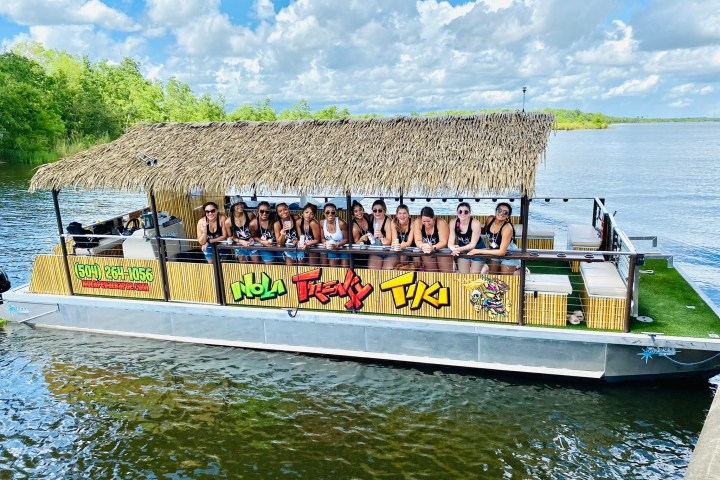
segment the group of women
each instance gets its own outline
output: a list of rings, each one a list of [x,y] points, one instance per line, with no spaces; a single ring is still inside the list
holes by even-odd
[[[234,255],[242,262],[322,265],[349,267],[350,254],[341,248],[350,242],[350,234],[354,244],[392,247],[398,252],[410,247],[417,247],[427,254],[447,247],[453,255],[425,255],[418,257],[371,251],[366,256],[367,268],[392,270],[401,262],[421,262],[426,271],[454,272],[478,274],[491,273],[516,274],[521,263],[517,259],[505,257],[507,253],[518,249],[514,242],[515,231],[511,221],[512,207],[506,202],[498,203],[494,215],[488,216],[483,224],[472,217],[469,202],[460,202],[457,208],[457,216],[450,225],[442,218],[436,217],[432,207],[424,207],[417,218],[413,220],[406,205],[402,204],[397,207],[394,218],[388,217],[386,203],[380,199],[373,202],[371,214],[366,213],[360,202],[352,202],[352,226],[338,216],[338,208],[332,203],[327,203],[322,210],[323,219],[316,219],[317,209],[313,204],[304,205],[301,216],[292,214],[286,203],[276,204],[276,219],[272,218],[271,205],[265,201],[258,203],[257,216],[247,210],[243,201],[231,205],[229,217],[222,215],[214,201],[203,204],[204,216],[197,223],[198,240],[208,262],[213,262],[215,245],[226,240],[235,245]],[[253,245],[291,247],[283,251],[253,249]]]

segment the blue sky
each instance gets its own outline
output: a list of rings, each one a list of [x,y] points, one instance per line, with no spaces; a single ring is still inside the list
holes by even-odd
[[[118,62],[126,55],[139,61],[146,76],[163,82],[172,76],[191,85],[195,93],[223,94],[229,109],[268,98],[277,110],[306,99],[314,110],[333,104],[356,113],[402,114],[452,109],[521,108],[523,86],[528,86],[526,108],[571,108],[617,115],[675,117],[720,116],[720,1],[637,0],[484,0],[448,2],[433,0],[1,0],[0,5],[0,47],[6,50],[21,42],[31,40],[95,60]]]

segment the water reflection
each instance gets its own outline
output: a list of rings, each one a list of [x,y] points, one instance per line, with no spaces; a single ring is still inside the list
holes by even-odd
[[[90,476],[96,478],[149,478],[169,475],[173,478],[241,477],[370,478],[681,478],[710,399],[709,388],[674,390],[670,388],[600,386],[593,384],[559,383],[371,365],[322,358],[90,335],[10,326],[0,344],[2,354],[0,388],[5,401],[0,423],[0,452],[6,471],[36,478],[53,471],[56,476]]]

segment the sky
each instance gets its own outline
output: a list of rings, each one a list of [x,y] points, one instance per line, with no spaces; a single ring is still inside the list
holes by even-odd
[[[353,113],[405,114],[444,110],[511,109],[525,109],[563,108],[631,117],[720,117],[720,0],[479,0],[473,1],[397,0],[0,0],[0,49],[9,50],[15,43],[31,40],[48,47],[115,63],[127,56],[139,61],[144,76],[164,82],[171,76],[190,85],[196,94],[224,95],[228,112],[243,104],[269,99],[277,111],[305,99],[314,111],[334,104]],[[528,87],[524,101],[522,87]]]

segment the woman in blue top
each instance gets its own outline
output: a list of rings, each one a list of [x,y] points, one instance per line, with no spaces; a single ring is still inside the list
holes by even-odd
[[[448,244],[454,256],[469,252],[474,249],[479,249],[486,248],[481,236],[482,225],[478,220],[471,217],[471,208],[469,203],[465,202],[460,202],[457,208],[457,217],[450,231]],[[485,263],[485,258],[457,258],[457,267],[459,273],[472,274],[484,274],[488,272],[488,267]]]
[[[508,252],[519,251],[519,248],[515,245],[514,240],[515,233],[514,228],[510,220],[512,213],[512,208],[506,201],[498,204],[494,216],[488,217],[485,227],[485,232],[488,238],[488,244],[487,248],[477,248],[470,251],[468,255],[478,254],[479,253],[497,257],[489,260],[490,273],[511,274],[519,274],[520,259],[506,258]]]

